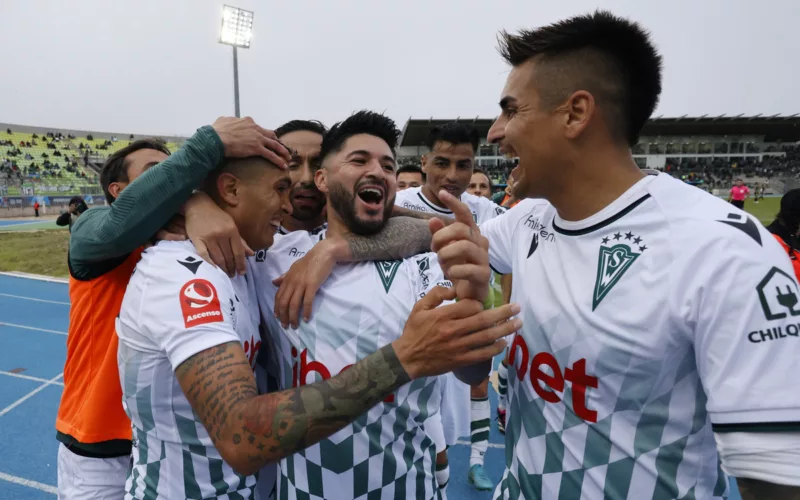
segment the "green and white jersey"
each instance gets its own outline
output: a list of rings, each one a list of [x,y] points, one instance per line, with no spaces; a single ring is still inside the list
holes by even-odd
[[[797,285],[789,259],[772,236],[753,217],[702,191],[663,174],[644,178],[602,211],[581,222],[564,222],[548,202],[525,200],[502,217],[480,226],[490,242],[490,261],[497,270],[515,274],[514,299],[520,304],[523,327],[511,345],[506,433],[506,470],[493,498],[498,499],[638,500],[648,498],[726,499],[729,484],[720,466],[713,432],[800,429],[800,390],[785,381],[800,358],[800,310]]]
[[[315,235],[301,230],[284,235],[277,234],[273,246],[265,253],[251,258],[251,266],[269,342],[264,352],[271,355],[266,361],[268,367],[278,365],[279,389],[302,386],[337,375],[368,355],[399,338],[415,302],[436,285],[451,286],[443,277],[434,254],[424,254],[400,261],[355,263],[338,265],[316,295],[310,322],[301,322],[298,329],[284,329],[274,317],[274,300],[277,290],[271,281],[284,273],[326,235],[325,230]],[[332,500],[413,498],[426,499],[437,498],[439,494],[434,475],[436,447],[427,427],[439,411],[440,401],[439,377],[417,379],[402,387],[353,423],[323,441],[280,461],[276,499],[321,499]]]
[[[193,410],[175,376],[176,368],[193,355],[222,343],[240,342],[253,367],[261,343],[258,329],[259,315],[252,283],[240,276],[232,280],[221,271],[204,262],[189,242],[162,242],[144,252],[130,280],[116,324],[119,339],[118,359],[124,409],[131,420],[133,433],[132,468],[126,483],[126,499],[166,499],[254,498],[256,477],[238,475],[220,456],[205,428]]]
[[[445,449],[445,445],[450,446],[455,445],[460,437],[470,436],[471,432],[470,419],[471,414],[470,405],[470,387],[458,380],[452,373],[441,375],[442,381],[442,403],[441,422],[443,431],[444,443],[438,443],[439,452]],[[425,197],[422,191],[422,186],[398,191],[396,196],[395,205],[406,209],[443,216],[452,217],[452,211],[437,206]],[[460,200],[467,205],[472,213],[474,220],[479,224],[503,214],[507,211],[489,199],[465,193],[461,195]],[[494,286],[494,276],[492,276],[492,286]]]

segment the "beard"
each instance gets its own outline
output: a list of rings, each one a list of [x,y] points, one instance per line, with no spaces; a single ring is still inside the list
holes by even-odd
[[[357,216],[355,207],[358,185],[353,192],[349,191],[341,184],[337,183],[330,187],[328,198],[332,209],[340,216],[342,220],[351,232],[357,235],[371,235],[380,231],[385,225],[391,215],[394,205],[394,199],[384,199],[383,216],[381,220],[363,220]]]
[[[301,190],[318,191],[315,185],[312,184],[308,185],[295,185],[292,190],[290,197],[292,205],[292,212],[291,217],[302,222],[307,222],[319,218],[325,205],[325,201],[321,194],[317,205],[313,206],[305,206],[297,207],[294,203],[294,193]]]

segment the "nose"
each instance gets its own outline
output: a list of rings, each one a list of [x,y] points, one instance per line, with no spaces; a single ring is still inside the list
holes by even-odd
[[[501,114],[495,121],[492,125],[488,133],[487,139],[489,143],[494,144],[500,144],[504,138],[505,130],[506,120]]]
[[[302,184],[314,184],[314,175],[312,171],[311,166],[308,160],[303,162],[301,179],[300,180]]]

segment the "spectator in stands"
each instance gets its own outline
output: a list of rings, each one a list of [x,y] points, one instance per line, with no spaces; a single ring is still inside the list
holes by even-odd
[[[767,228],[776,238],[783,247],[791,259],[797,279],[800,280],[800,248],[798,238],[800,231],[800,189],[794,189],[789,191],[782,197],[780,205],[780,210],[775,219]]]
[[[397,169],[397,191],[399,191],[414,187],[419,187],[423,185],[425,181],[425,175],[420,167],[416,165],[405,165]]]
[[[741,178],[737,178],[735,184],[730,191],[730,195],[729,199],[730,203],[740,209],[744,210],[745,201],[749,194],[749,188],[745,186]]]
[[[481,196],[490,199],[493,187],[491,180],[489,178],[480,168],[476,167],[473,172],[467,192],[476,196]]]

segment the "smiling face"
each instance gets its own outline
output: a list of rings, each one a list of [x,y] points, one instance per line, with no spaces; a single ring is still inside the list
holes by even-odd
[[[316,173],[317,186],[327,196],[329,217],[338,217],[354,234],[373,234],[382,228],[392,213],[396,192],[395,159],[391,149],[384,140],[370,134],[357,134],[347,139],[338,152],[330,155],[323,161],[323,168]]]
[[[229,160],[225,167],[213,177],[209,193],[219,206],[232,217],[242,238],[252,250],[266,249],[273,244],[275,232],[279,229],[283,216],[293,212],[289,197],[291,181],[287,173],[261,157]]]
[[[445,141],[436,141],[430,153],[422,157],[424,171],[426,175],[425,183],[431,196],[434,196],[443,189],[458,199],[466,191],[470,181],[474,167],[474,150],[470,143],[455,144]]]
[[[566,146],[563,132],[564,114],[543,106],[534,79],[536,69],[534,59],[513,68],[509,75],[500,102],[502,113],[496,120],[489,131],[489,141],[499,144],[501,153],[510,158],[519,157],[519,163],[512,172],[514,178],[513,195],[518,198],[535,197],[541,195],[536,190],[536,186],[545,185],[551,177],[558,175],[558,166],[561,160],[566,154]]]

